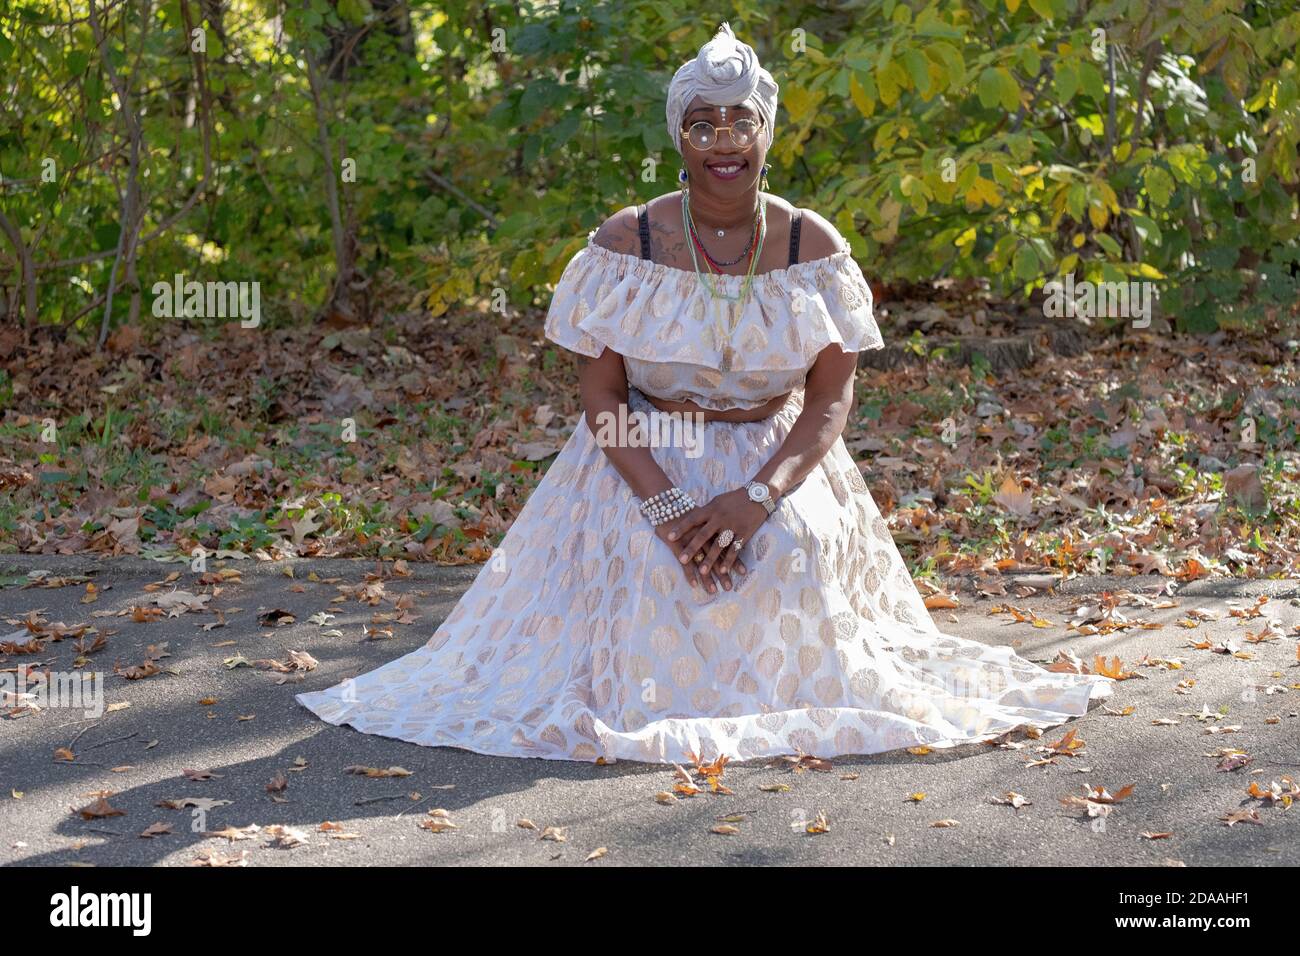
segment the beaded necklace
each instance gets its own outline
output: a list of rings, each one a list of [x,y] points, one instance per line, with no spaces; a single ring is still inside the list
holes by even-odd
[[[759,221],[759,209],[756,204],[750,235],[746,245],[740,253],[734,259],[726,261],[718,260],[711,256],[701,239],[691,216],[692,233],[691,238],[705,258],[712,271],[720,273],[721,267],[731,266],[745,258],[753,252]]]
[[[693,240],[690,245],[693,265],[699,282],[703,285],[711,298],[719,298],[733,302],[741,301],[747,298],[752,287],[756,267],[759,260],[766,231],[765,198],[760,195],[758,214],[757,239],[739,295],[735,296],[727,295],[719,291],[711,277],[703,274],[699,270],[695,244],[698,239],[689,208],[689,189],[682,189],[683,230]]]

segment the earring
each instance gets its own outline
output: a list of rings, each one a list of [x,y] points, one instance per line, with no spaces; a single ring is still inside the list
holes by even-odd
[[[679,176],[678,176],[680,187],[684,192],[687,187],[688,177],[685,167],[679,168]]]
[[[762,168],[761,179],[761,188],[764,192],[769,190],[768,177],[768,173],[771,168],[771,165],[765,163]]]

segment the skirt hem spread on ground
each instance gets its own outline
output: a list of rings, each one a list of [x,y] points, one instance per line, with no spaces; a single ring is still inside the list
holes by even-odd
[[[839,439],[816,470],[786,496],[746,549],[750,571],[732,592],[692,590],[670,551],[639,513],[636,500],[582,421],[454,611],[424,646],[373,671],[295,699],[332,724],[430,746],[449,746],[486,754],[590,761],[598,758],[667,763],[804,754],[820,757],[873,753],[920,745],[942,748],[988,740],[1022,725],[1048,728],[1085,713],[1091,700],[1111,694],[1109,677],[1047,671],[1010,650],[946,635],[935,627],[844,442]],[[801,408],[798,393],[774,417],[751,423],[708,422],[696,448],[658,447],[651,451],[672,481],[701,501],[745,482],[777,448]],[[644,397],[632,390],[631,409],[652,412]]]

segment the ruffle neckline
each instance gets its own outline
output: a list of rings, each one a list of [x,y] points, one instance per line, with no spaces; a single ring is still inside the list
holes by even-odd
[[[698,281],[697,273],[692,269],[684,269],[644,259],[636,255],[618,252],[596,244],[594,240],[597,230],[591,230],[588,234],[587,246],[581,251],[607,264],[639,269],[638,274],[661,280],[666,277],[687,276]],[[828,256],[796,264],[792,266],[756,274],[754,280],[755,285],[766,278],[781,282],[793,277],[801,279],[816,268],[830,266],[837,269],[844,261],[851,261],[851,251],[846,246]],[[745,279],[744,275],[718,275],[704,272],[715,284],[721,279],[726,285],[727,293],[736,293]]]
[[[595,243],[593,230],[586,244],[571,257],[557,285],[545,323],[546,337],[571,350],[595,358],[607,347],[628,358],[650,363],[681,363],[724,371],[766,371],[807,369],[826,346],[838,343],[845,353],[884,347],[874,316],[872,292],[842,236],[831,255],[756,275],[743,303],[712,296],[694,272],[609,249]],[[725,295],[737,296],[745,280],[744,275],[726,275],[715,278],[715,288]]]

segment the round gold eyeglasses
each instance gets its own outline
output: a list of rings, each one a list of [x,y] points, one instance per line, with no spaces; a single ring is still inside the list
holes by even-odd
[[[717,127],[706,121],[698,121],[682,131],[687,142],[697,150],[707,150],[716,143],[718,134],[724,131],[728,132],[732,143],[739,148],[747,148],[756,142],[760,126],[754,119],[743,118],[726,127]]]

